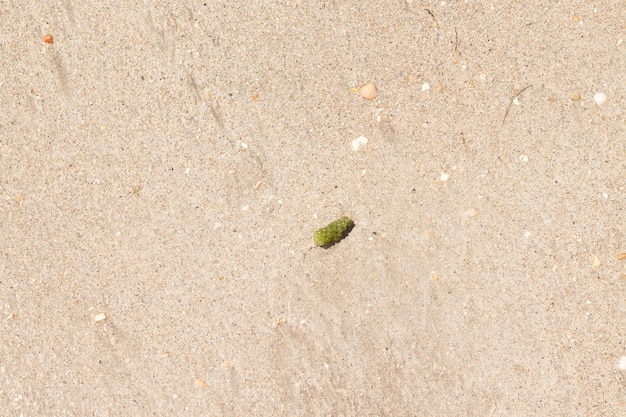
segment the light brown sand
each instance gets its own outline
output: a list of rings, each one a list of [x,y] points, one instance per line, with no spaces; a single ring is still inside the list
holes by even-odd
[[[617,258],[626,248],[626,79],[625,4],[622,0],[560,2],[460,1],[316,2],[128,2],[123,6],[67,1],[0,4],[0,364],[0,407],[10,416],[522,416],[616,416],[626,413],[625,375],[617,365],[626,351],[626,261]],[[349,236],[331,249],[311,249],[313,230],[347,214],[357,223]],[[367,81],[377,85],[378,98],[366,102],[356,90]],[[351,142],[362,135],[369,141],[354,152]],[[608,96],[600,107],[592,99],[598,91]],[[42,42],[51,33],[54,44]]]

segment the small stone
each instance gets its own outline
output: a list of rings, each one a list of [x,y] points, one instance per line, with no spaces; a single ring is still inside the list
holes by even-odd
[[[54,43],[53,42],[53,39],[51,34],[46,34],[43,38],[43,42],[50,44]]]
[[[104,313],[99,313],[101,314],[96,315],[94,319],[95,322],[99,322],[107,319],[107,315]]]
[[[367,100],[372,100],[377,97],[377,90],[376,86],[372,83],[367,83],[360,87],[359,92],[362,97]]]
[[[570,98],[571,98],[572,101],[579,101],[581,97],[579,93],[577,92],[573,92],[575,93],[572,93]]]

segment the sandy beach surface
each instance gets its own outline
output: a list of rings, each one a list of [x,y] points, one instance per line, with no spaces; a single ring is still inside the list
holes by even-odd
[[[7,416],[626,416],[626,4],[623,0],[591,1],[275,1],[86,2],[55,0],[48,2],[2,2],[0,6],[0,407]],[[345,215],[355,223],[347,237],[330,248],[313,247],[313,232]]]

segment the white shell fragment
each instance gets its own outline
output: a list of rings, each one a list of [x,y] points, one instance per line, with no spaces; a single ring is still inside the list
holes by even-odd
[[[620,370],[625,371],[626,369],[626,356],[621,356],[619,363],[619,365],[618,365]]]
[[[355,153],[359,149],[361,145],[367,145],[368,141],[368,139],[367,138],[363,136],[359,136],[358,138],[354,139],[351,143],[352,148]]]
[[[465,210],[464,212],[466,216],[471,218],[476,216],[478,213],[477,209],[472,207]]]
[[[598,256],[594,256],[593,265],[594,268],[596,268],[602,265],[602,263]]]
[[[602,105],[603,104],[606,102],[607,98],[606,94],[599,92],[595,94],[594,93],[593,99],[598,106]]]
[[[96,315],[94,319],[95,322],[99,322],[107,319],[107,315],[104,313],[99,313],[101,314]]]

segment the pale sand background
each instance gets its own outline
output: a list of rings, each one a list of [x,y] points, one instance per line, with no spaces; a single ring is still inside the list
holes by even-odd
[[[622,1],[440,2],[221,2],[128,2],[122,7],[68,0],[44,2],[3,2],[0,6],[0,220],[0,408],[6,416],[148,416],[605,416],[626,414],[625,374],[616,366],[626,351],[626,262],[616,259],[626,248],[626,41],[626,4]],[[349,237],[329,250],[311,248],[313,231],[346,213],[357,223]],[[353,89],[370,80],[380,88],[377,100],[365,101]],[[370,141],[355,153],[350,141],[362,135]],[[518,91],[531,84],[512,106],[503,126],[504,111]],[[600,107],[592,99],[597,91],[608,96]],[[53,34],[54,45],[41,42],[45,33]],[[109,318],[94,322],[100,312]]]

